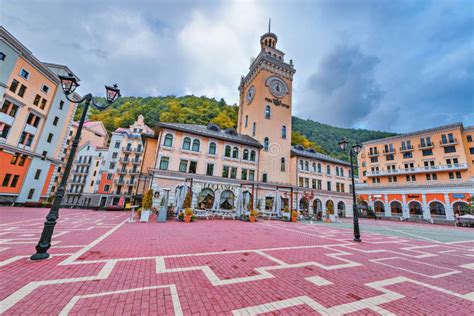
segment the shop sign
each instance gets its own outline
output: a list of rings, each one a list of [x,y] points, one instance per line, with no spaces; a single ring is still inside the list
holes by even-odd
[[[452,194],[453,198],[464,199],[465,198],[465,194],[453,194],[453,196]]]
[[[418,198],[421,196],[417,195],[408,195],[408,198]]]

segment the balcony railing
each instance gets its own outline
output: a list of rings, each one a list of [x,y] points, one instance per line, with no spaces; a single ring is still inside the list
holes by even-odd
[[[120,157],[119,162],[122,163],[126,164],[130,162],[130,158],[121,158]]]
[[[128,180],[127,183],[129,185],[134,185],[138,182],[137,181],[136,179],[132,180]]]
[[[431,143],[419,144],[418,147],[420,149],[427,149],[434,148],[434,143],[433,143],[429,142]]]
[[[130,147],[122,147],[122,152],[128,153],[132,152],[132,148]]]
[[[115,181],[114,179],[114,184],[119,185],[123,185],[125,184],[125,180],[123,179],[116,179]]]
[[[468,168],[467,163],[462,163],[458,164],[442,165],[428,166],[408,168],[396,169],[385,170],[371,171],[367,171],[367,177],[375,176],[396,175],[419,173],[433,172],[446,171],[455,171],[464,170]]]
[[[125,174],[127,171],[127,169],[122,168],[118,168],[117,171],[117,173],[121,174]]]
[[[130,162],[133,164],[141,164],[141,159],[132,159]]]
[[[141,171],[137,170],[129,169],[128,172],[130,174],[137,174]]]
[[[373,151],[375,152],[369,152],[368,155],[370,157],[374,157],[379,156],[379,152],[377,151]]]
[[[450,140],[448,139],[445,141],[440,141],[440,146],[443,146],[441,147],[456,145],[457,143],[457,138],[455,138]]]
[[[143,153],[143,148],[138,149],[140,148],[135,148],[134,147],[133,152],[138,153]]]
[[[393,148],[387,148],[389,149],[384,149],[383,152],[385,154],[393,154],[395,153],[395,149]]]
[[[400,152],[404,153],[405,152],[409,152],[414,150],[413,146],[411,145],[409,146],[404,146],[400,147]]]

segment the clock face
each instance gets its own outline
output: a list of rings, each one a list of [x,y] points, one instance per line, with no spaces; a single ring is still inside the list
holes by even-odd
[[[271,77],[267,79],[267,84],[269,88],[271,93],[275,96],[279,98],[281,98],[288,92],[288,88],[285,82],[281,79],[277,77]]]
[[[256,89],[254,86],[251,86],[248,91],[247,94],[246,99],[248,103],[252,102],[253,99],[255,95]]]

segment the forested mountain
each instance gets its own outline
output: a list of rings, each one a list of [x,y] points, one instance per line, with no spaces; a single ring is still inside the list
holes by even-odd
[[[238,112],[238,107],[234,105],[228,105],[222,98],[219,102],[213,98],[190,96],[168,96],[164,97],[122,97],[106,110],[100,111],[94,108],[89,109],[89,120],[101,120],[110,133],[119,127],[127,127],[133,123],[140,114],[144,116],[146,124],[152,127],[158,122],[174,122],[206,125],[210,122],[218,124],[223,128],[236,127]],[[304,120],[297,117],[293,117],[292,143],[314,148],[318,151],[339,158],[346,159],[346,156],[338,151],[337,141],[344,137],[352,143],[357,141],[361,142],[395,135],[387,132],[353,129],[339,128],[309,120]],[[76,112],[75,120],[79,119],[82,109],[81,105]]]

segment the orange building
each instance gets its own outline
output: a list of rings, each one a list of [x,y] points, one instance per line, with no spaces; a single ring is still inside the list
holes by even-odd
[[[474,193],[474,127],[465,127],[460,123],[456,123],[378,140],[363,143],[363,149],[359,155],[359,166],[360,182],[357,186],[357,192],[365,201],[367,206],[372,207],[379,215],[388,217],[412,218],[433,221],[453,220],[455,213],[463,213],[467,207],[467,203]]]
[[[278,194],[281,199],[282,205],[308,213],[331,214],[337,213],[341,216],[352,216],[352,207],[349,166],[347,162],[335,159],[298,146],[291,147],[292,87],[292,82],[295,71],[292,61],[286,62],[284,53],[276,48],[278,39],[274,33],[269,32],[260,37],[260,53],[252,61],[247,75],[242,77],[238,88],[240,97],[237,129],[222,129],[213,123],[206,126],[176,123],[159,123],[153,135],[144,135],[145,145],[145,153],[141,173],[148,176],[139,185],[140,193],[151,187],[155,192],[154,206],[159,207],[166,192],[170,193],[168,202],[176,205],[177,197],[183,185],[191,186],[193,193],[192,206],[197,209],[208,209],[216,206],[221,209],[234,209],[241,193],[247,206],[251,199],[256,208],[270,210]]]
[[[67,100],[62,92],[58,75],[71,73],[70,69],[63,65],[47,64],[41,62],[23,45],[2,27],[0,27],[0,50],[2,58],[0,62],[0,162],[2,167],[0,171],[0,203],[19,203],[38,202],[48,196],[52,188],[53,179],[63,157],[64,141],[76,105]]]

